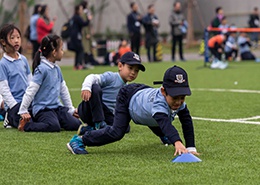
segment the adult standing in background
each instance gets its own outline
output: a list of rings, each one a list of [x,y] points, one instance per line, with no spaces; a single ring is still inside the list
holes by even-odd
[[[74,68],[75,70],[79,70],[83,69],[82,62],[84,58],[84,51],[82,43],[82,29],[84,26],[88,26],[90,20],[91,22],[92,18],[90,15],[86,21],[83,20],[81,16],[83,15],[83,6],[81,5],[77,5],[76,7],[75,5],[75,10],[74,14],[72,18],[72,22],[73,22],[71,31],[70,35],[70,39],[68,43],[68,49],[74,51],[75,53],[75,59]]]
[[[185,22],[184,16],[181,12],[181,3],[176,1],[173,5],[173,10],[169,18],[169,23],[171,27],[172,41],[172,51],[171,49],[172,57],[172,61],[175,61],[175,56],[176,44],[178,41],[179,47],[179,53],[180,59],[181,61],[185,61],[184,57],[183,56],[183,43],[182,45],[183,36],[182,27],[186,25],[184,25],[184,20]]]
[[[139,55],[140,48],[141,36],[140,27],[141,29],[142,18],[141,14],[138,11],[138,7],[137,3],[133,2],[129,4],[131,5],[130,6],[132,11],[127,17],[127,26],[130,37],[131,45],[131,50],[137,54]]]
[[[212,21],[211,23],[211,27],[216,28],[218,28],[221,23],[221,19],[222,20],[224,16],[224,12],[222,8],[223,7],[217,7],[215,11],[216,12],[216,16]],[[218,31],[214,31],[213,32],[212,31],[213,35],[217,35],[221,33]]]
[[[258,7],[255,7],[252,14],[251,14],[249,18],[249,22],[248,23],[250,28],[259,28],[259,14]],[[259,32],[251,32],[250,35],[252,43],[253,41],[253,45],[256,49],[258,46],[258,38]]]
[[[40,44],[43,38],[47,35],[51,33],[55,22],[56,21],[56,17],[55,16],[51,22],[51,20],[49,16],[49,9],[47,5],[42,5],[40,13],[40,17],[38,18],[36,27],[37,31],[38,38],[37,40],[39,44]]]
[[[156,46],[158,42],[158,34],[159,20],[157,16],[155,14],[155,9],[153,4],[152,4],[148,6],[148,13],[143,17],[142,22],[145,29],[145,45],[146,45],[148,61],[150,62],[155,61],[157,61],[156,56]],[[153,54],[153,58],[151,58],[151,49],[152,47]]]
[[[41,6],[42,5],[38,4],[34,6],[34,10],[33,14],[30,19],[30,35],[29,37],[33,47],[32,55],[32,59],[34,59],[34,56],[38,49],[39,49],[40,45],[37,40],[38,38],[37,31],[36,26],[37,28],[37,22],[40,16]]]

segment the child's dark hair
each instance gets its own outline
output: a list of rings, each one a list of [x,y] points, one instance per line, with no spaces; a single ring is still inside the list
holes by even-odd
[[[34,57],[33,63],[32,66],[32,72],[34,75],[34,72],[37,67],[40,63],[41,59],[41,56],[47,57],[46,58],[50,56],[52,51],[58,48],[59,44],[61,40],[61,38],[57,35],[51,34],[46,36],[42,39],[40,48],[36,53]]]
[[[39,14],[40,12],[39,11],[39,7],[41,7],[41,5],[40,4],[36,4],[34,7],[33,15]]]
[[[217,7],[215,10],[216,13],[219,13],[220,10],[222,10],[222,7]]]
[[[12,24],[6,24],[1,28],[0,33],[0,43],[4,51],[6,51],[5,49],[6,45],[3,45],[3,41],[4,42],[8,45],[11,46],[9,42],[8,41],[8,34],[11,34],[15,31],[13,30],[17,30],[19,33],[21,37],[21,33],[18,27],[17,27]]]

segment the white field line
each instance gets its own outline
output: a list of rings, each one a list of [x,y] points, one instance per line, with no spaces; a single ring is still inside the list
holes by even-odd
[[[212,89],[208,88],[210,89],[206,88],[193,88],[190,90],[195,91],[202,91],[217,92],[229,92],[244,93],[251,93],[260,94],[260,90],[253,90],[237,89]]]
[[[214,92],[229,92],[244,93],[251,93],[260,94],[260,90],[254,90],[238,89],[212,89],[208,88],[210,89],[206,88],[193,88],[190,90],[195,91],[199,91]],[[82,90],[79,88],[70,88],[69,91],[73,92]]]
[[[247,121],[249,120],[253,120],[260,119],[260,116],[255,116],[253,117],[246,118],[228,119],[219,119],[209,118],[195,117],[191,117],[195,120],[199,120],[215,122],[221,122],[236,123],[253,124],[260,125],[260,122],[256,121]],[[245,93],[253,93],[260,94],[260,91],[258,90],[253,90],[235,89],[216,89],[198,88],[193,88],[192,91],[201,91],[218,92],[228,92]],[[70,88],[69,91],[74,92],[82,90],[79,88]]]
[[[249,120],[252,118],[243,118],[239,120],[240,119],[222,119],[206,118],[196,117],[192,117],[193,120],[211,121],[212,122],[221,122],[236,123],[252,124],[260,125],[260,122],[256,121],[247,121],[245,120]],[[256,116],[257,118],[260,117],[260,116]]]

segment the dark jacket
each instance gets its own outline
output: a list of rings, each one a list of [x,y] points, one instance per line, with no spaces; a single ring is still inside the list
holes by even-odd
[[[140,30],[142,21],[140,20],[138,20],[138,16],[140,16],[140,13],[136,12],[134,12],[134,11],[130,13],[127,17],[127,25],[128,31],[130,34],[133,33],[140,33]]]
[[[258,28],[259,26],[259,16],[254,14],[251,14],[249,18],[249,22],[248,23],[250,28]]]
[[[148,14],[144,16],[142,20],[143,25],[145,29],[146,47],[148,47],[158,43],[158,26],[154,26],[152,23],[155,19],[155,21],[159,21],[158,17],[155,15]]]
[[[70,35],[70,39],[68,43],[68,49],[71,50],[76,51],[83,48],[82,43],[82,29],[83,27],[88,25],[89,23],[89,21],[87,19],[84,23],[84,21],[79,15],[75,14],[72,18],[72,22],[73,22]]]

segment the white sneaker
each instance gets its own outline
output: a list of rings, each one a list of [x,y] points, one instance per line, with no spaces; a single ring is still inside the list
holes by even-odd
[[[11,128],[13,127],[10,125],[9,124],[9,120],[7,119],[8,115],[8,114],[6,111],[5,118],[3,124],[4,128],[8,129]]]
[[[219,60],[215,59],[211,62],[213,63],[209,66],[213,69],[218,69],[219,67],[219,65],[221,65]]]
[[[228,62],[218,61],[220,62],[219,67],[219,69],[226,69],[228,66]]]

